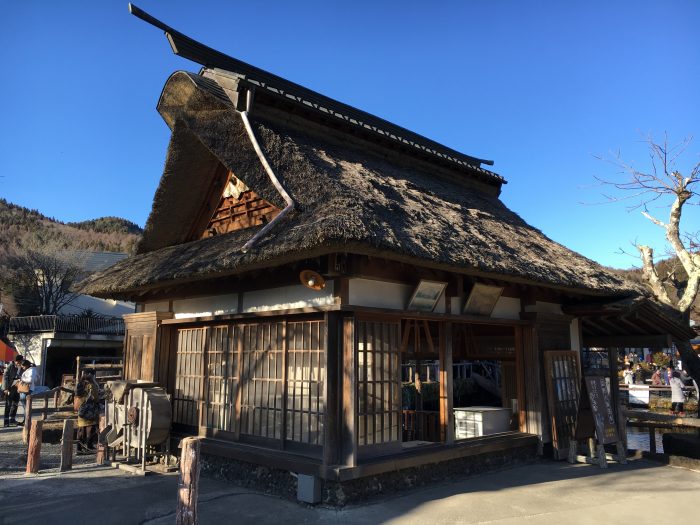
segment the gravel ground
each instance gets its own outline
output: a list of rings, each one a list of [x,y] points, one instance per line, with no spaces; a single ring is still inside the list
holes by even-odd
[[[22,427],[9,427],[7,428],[0,428],[0,477],[10,474],[24,473],[26,469],[26,446],[22,442]],[[60,466],[61,448],[61,444],[42,443],[40,455],[40,472],[57,471]],[[75,454],[75,446],[74,444],[73,465],[83,465],[94,463],[95,459],[95,455],[79,456]]]

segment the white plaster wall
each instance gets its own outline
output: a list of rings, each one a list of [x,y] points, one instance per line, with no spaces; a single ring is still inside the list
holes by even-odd
[[[390,309],[405,309],[416,286],[359,278],[353,278],[349,280],[348,299],[350,305],[372,307]]]
[[[199,297],[173,301],[173,310],[175,318],[183,318],[218,315],[237,313],[238,303],[238,294],[226,294],[226,295]]]
[[[416,285],[412,285],[360,278],[353,278],[349,280],[349,305],[391,309],[405,310],[415,289]],[[436,313],[446,313],[446,300],[444,292],[439,299],[433,311]]]
[[[25,359],[29,359],[37,368],[37,376],[36,385],[43,385],[44,345],[44,339],[50,338],[50,334],[35,334],[28,335],[19,334],[9,337],[18,351]]]
[[[521,304],[519,298],[504,297],[500,297],[497,302],[491,315],[491,318],[507,319],[516,320],[520,319]]]
[[[135,313],[135,307],[134,303],[107,299],[102,299],[86,295],[80,295],[69,304],[60,309],[60,314],[67,315],[82,314],[88,309],[98,314],[116,317],[120,317],[125,314]]]
[[[573,319],[570,324],[570,331],[571,349],[576,351],[580,351],[581,347],[581,336],[580,323],[578,319]]]
[[[143,312],[169,312],[169,301],[162,301],[160,302],[152,302],[144,303],[142,307]]]
[[[333,283],[328,281],[325,288],[319,292],[308,288],[302,285],[294,285],[244,293],[242,303],[242,312],[255,312],[314,307],[325,306],[334,304]]]

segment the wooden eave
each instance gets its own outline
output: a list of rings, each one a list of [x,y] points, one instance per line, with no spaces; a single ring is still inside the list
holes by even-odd
[[[413,265],[422,268],[447,272],[460,275],[537,288],[576,297],[604,297],[612,300],[626,296],[624,294],[616,295],[609,292],[593,289],[578,288],[571,286],[553,285],[516,276],[498,274],[465,268],[461,268],[430,261],[417,260],[410,257],[379,249],[371,248],[364,245],[356,246],[348,244],[342,247],[330,247],[320,246],[296,256],[292,255],[245,265],[244,270],[233,269],[210,275],[192,275],[179,279],[168,280],[119,291],[118,293],[94,293],[96,297],[110,298],[134,301],[140,301],[149,293],[166,288],[171,288],[198,283],[197,286],[204,282],[232,277],[253,271],[276,268],[287,264],[341,252],[348,254],[365,255],[384,259],[388,261]]]
[[[593,303],[573,305],[564,305],[563,312],[581,318],[584,342],[592,343],[606,341],[609,345],[616,341],[618,346],[635,346],[634,340],[658,344],[671,338],[678,341],[691,339],[692,330],[681,323],[664,315],[650,304],[647,299],[634,302],[630,301],[626,304],[606,303]]]

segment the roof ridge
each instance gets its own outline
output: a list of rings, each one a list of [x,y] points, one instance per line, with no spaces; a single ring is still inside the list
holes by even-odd
[[[482,168],[481,164],[493,165],[493,161],[467,155],[403,127],[344,103],[220,52],[197,41],[172,28],[134,5],[129,3],[131,13],[139,18],[164,31],[173,51],[177,55],[203,65],[200,77],[206,68],[214,73],[228,73],[240,78],[274,96],[280,97],[291,103],[295,103],[309,110],[321,112],[326,116],[334,117],[350,125],[354,125],[420,151],[466,168],[474,169],[491,178],[494,183],[501,184],[507,183],[505,178],[492,171]]]

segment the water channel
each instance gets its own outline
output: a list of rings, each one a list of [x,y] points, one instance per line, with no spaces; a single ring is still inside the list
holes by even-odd
[[[628,443],[627,448],[631,450],[636,450],[650,452],[650,438],[648,429],[628,426],[627,429],[627,437]],[[658,428],[655,432],[656,449],[657,453],[663,453],[662,437],[662,433],[668,430],[659,430]]]

